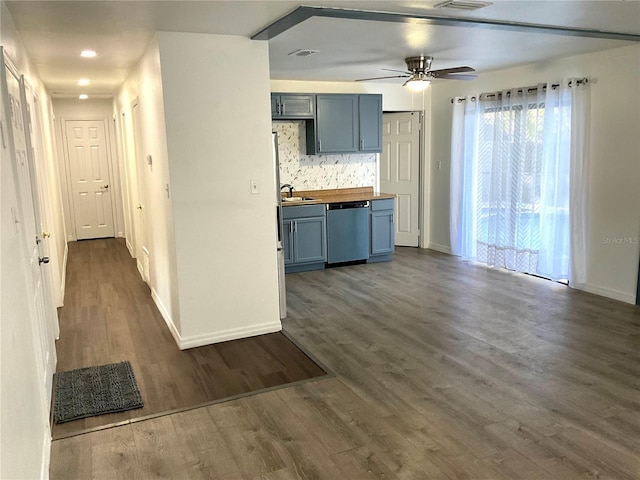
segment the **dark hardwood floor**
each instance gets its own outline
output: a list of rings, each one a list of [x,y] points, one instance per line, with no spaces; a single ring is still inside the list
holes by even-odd
[[[94,428],[179,409],[183,409],[224,398],[324,375],[324,371],[281,333],[276,333],[180,351],[151,298],[149,288],[141,279],[123,241],[119,239],[104,239],[70,243],[65,302],[59,313],[61,334],[56,346],[58,355],[57,372],[129,360],[132,365],[144,402],[144,408],[124,412],[92,417],[52,426],[54,439],[63,437]]]
[[[393,262],[287,275],[289,317],[284,323],[286,330],[337,375],[195,410],[53,442],[51,469],[52,479],[89,478],[279,479],[554,479],[640,479],[640,308],[582,292],[536,278],[488,269],[434,251],[400,248]]]

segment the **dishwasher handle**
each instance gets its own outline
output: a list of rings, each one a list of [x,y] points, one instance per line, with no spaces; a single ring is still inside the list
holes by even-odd
[[[369,201],[353,201],[351,202],[347,202],[327,203],[327,210],[353,209],[354,208],[369,208]]]

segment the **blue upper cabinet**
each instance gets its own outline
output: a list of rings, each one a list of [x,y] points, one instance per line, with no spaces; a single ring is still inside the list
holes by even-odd
[[[382,152],[382,95],[323,94],[318,94],[316,98],[316,113],[315,122],[307,122],[306,138],[307,142],[307,155],[368,152]]]
[[[375,95],[359,95],[359,135],[360,139],[359,148],[360,152],[375,152],[380,153],[382,150],[382,95]]]
[[[315,132],[307,125],[307,151],[316,154],[349,153],[358,151],[358,100],[356,95],[316,95],[316,113]],[[315,133],[312,139],[309,133]]]
[[[285,94],[275,93],[271,95],[271,112],[273,120],[300,119],[311,119],[315,118],[315,95],[311,94]]]

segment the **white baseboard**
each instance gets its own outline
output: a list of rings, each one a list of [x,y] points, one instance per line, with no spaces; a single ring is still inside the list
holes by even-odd
[[[141,263],[140,259],[136,259],[136,265],[139,272],[140,276],[145,283],[146,283],[146,280],[144,274],[144,268],[142,262]]]
[[[159,311],[168,327],[177,345],[180,346],[181,338],[179,333],[173,321],[171,314],[162,302],[154,288],[151,288],[151,295],[154,302]]]
[[[41,472],[40,476],[41,480],[48,480],[49,478],[50,461],[51,451],[51,442],[52,444],[51,435],[51,431],[48,423],[45,430],[44,436],[41,466]]]
[[[280,321],[271,322],[247,327],[238,328],[187,337],[181,336],[173,321],[170,313],[160,299],[154,288],[151,289],[152,298],[169,329],[178,347],[182,350],[232,340],[265,334],[277,332],[282,330],[282,326]]]
[[[61,280],[61,288],[60,286],[61,294],[61,306],[64,305],[64,301],[66,290],[66,285],[67,265],[69,248],[68,247],[68,243],[66,243],[65,246],[61,268],[62,277]]]
[[[452,255],[452,252],[450,247],[438,244],[433,243],[429,243],[427,247],[429,249],[437,251],[443,253],[447,254]]]
[[[635,304],[636,300],[636,296],[635,293],[628,293],[596,285],[590,284],[586,284],[582,290],[591,293],[610,298],[621,301],[626,303]]]
[[[128,238],[127,237],[125,242],[126,246],[132,258],[135,258],[135,253],[134,255],[133,247],[130,242]]]
[[[272,322],[227,330],[182,338],[178,345],[181,350],[232,340],[281,331],[282,326],[280,321]]]

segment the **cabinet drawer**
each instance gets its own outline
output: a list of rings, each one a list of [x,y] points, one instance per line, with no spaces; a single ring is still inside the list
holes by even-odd
[[[396,200],[392,198],[390,199],[385,199],[375,200],[371,201],[371,211],[392,210],[394,209],[394,200]]]
[[[283,219],[293,219],[309,217],[321,216],[325,216],[326,207],[325,204],[319,204],[315,205],[308,205],[286,206],[282,208],[283,215]]]

